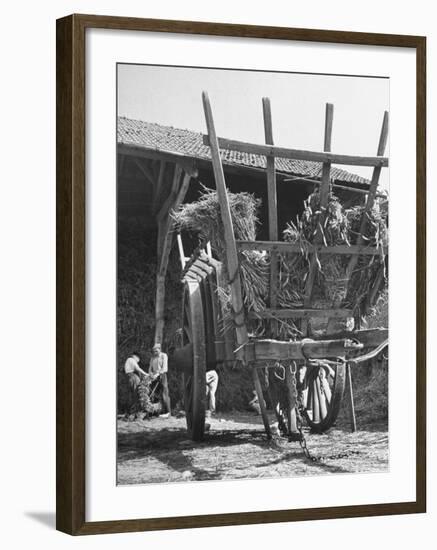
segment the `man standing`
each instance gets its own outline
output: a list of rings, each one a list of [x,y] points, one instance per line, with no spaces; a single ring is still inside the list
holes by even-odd
[[[154,380],[159,380],[162,388],[162,399],[165,409],[165,416],[167,417],[171,415],[171,407],[168,386],[167,374],[168,370],[168,359],[167,354],[161,351],[161,345],[158,343],[152,347],[152,356],[149,365],[149,375],[151,375]]]
[[[216,407],[216,401],[215,396],[218,384],[218,374],[216,370],[208,370],[206,373],[206,385],[207,407],[206,416],[209,417],[215,413]]]
[[[129,414],[136,413],[138,408],[138,387],[140,383],[140,377],[146,375],[145,371],[142,370],[139,365],[140,359],[138,352],[133,352],[128,358],[125,363],[124,367],[124,371],[127,377],[130,390],[130,399]]]

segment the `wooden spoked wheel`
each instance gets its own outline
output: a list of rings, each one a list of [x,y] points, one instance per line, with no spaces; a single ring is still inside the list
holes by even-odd
[[[306,367],[306,371],[301,390],[304,414],[307,423],[313,431],[320,433],[325,431],[332,427],[336,420],[341,407],[345,387],[346,377],[346,365],[343,363],[339,363],[335,366],[325,366],[319,365]]]
[[[192,361],[184,370],[184,403],[187,425],[190,436],[195,442],[203,439],[205,428],[206,390],[206,355],[204,315],[202,303],[202,294],[199,282],[186,281],[184,286],[183,305],[183,345],[192,344]]]

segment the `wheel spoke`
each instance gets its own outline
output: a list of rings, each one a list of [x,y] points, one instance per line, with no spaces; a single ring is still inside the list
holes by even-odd
[[[319,408],[321,420],[323,420],[327,415],[327,409],[325,396],[321,388],[321,381],[320,376],[317,376],[315,381],[316,383],[317,395],[319,403]]]
[[[320,421],[320,407],[319,398],[317,390],[317,377],[315,377],[312,384],[313,388],[313,393],[312,391],[313,399],[313,419],[314,423],[319,423]]]

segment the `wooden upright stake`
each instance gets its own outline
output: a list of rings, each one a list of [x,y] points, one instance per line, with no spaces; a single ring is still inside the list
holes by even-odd
[[[363,236],[367,228],[368,214],[373,207],[375,199],[382,167],[380,166],[374,167],[366,203],[364,209],[361,220],[359,233],[356,244],[358,245],[362,245],[364,241]],[[382,157],[384,154],[386,146],[388,134],[389,122],[388,112],[386,110],[384,114],[378,146],[377,155]],[[346,271],[345,277],[346,281],[345,296],[346,297],[350,281],[359,258],[359,254],[353,254],[350,259]],[[335,304],[334,308],[340,307],[342,301],[340,301]],[[331,320],[328,324],[328,333],[332,326]]]
[[[320,206],[321,212],[315,238],[315,244],[321,244],[323,241],[323,226],[329,199],[331,162],[324,162],[322,166],[322,174],[320,186]],[[304,307],[308,307],[311,303],[312,292],[317,268],[317,254],[315,253],[311,256],[308,274],[305,286]],[[327,102],[325,112],[324,152],[331,152],[331,143],[334,105]],[[304,320],[301,326],[302,335],[306,337],[308,329],[308,322]]]
[[[349,398],[350,410],[350,414],[351,432],[356,432],[357,429],[354,402],[354,398],[352,382],[351,368],[349,362],[346,367],[347,372],[348,386]]]
[[[202,97],[214,174],[224,229],[224,236],[226,248],[226,266],[230,282],[232,306],[234,313],[235,330],[238,347],[235,352],[236,358],[246,363],[244,347],[249,341],[245,319],[240,276],[239,271],[239,264],[232,220],[221,159],[211,106],[207,92],[203,90]],[[261,413],[267,436],[271,437],[270,428],[261,385],[256,367],[253,367],[252,373],[255,389],[257,393]]]
[[[221,159],[211,106],[207,92],[203,91],[202,96],[205,116],[209,139],[213,168],[224,229],[224,237],[226,248],[226,265],[230,281],[232,305],[234,312],[234,317],[237,341],[240,350],[236,352],[237,357],[244,362],[245,353],[243,347],[248,341],[248,334],[245,319],[242,295],[241,282],[239,272],[239,264],[232,220]]]
[[[272,241],[278,241],[277,195],[275,161],[275,156],[266,156],[267,180],[268,204],[269,239]],[[278,265],[278,255],[276,251],[272,250],[270,256],[270,290],[269,294],[270,302],[270,307],[274,309],[277,305]],[[272,119],[270,99],[266,97],[262,99],[265,137],[266,144],[273,145],[273,136]],[[276,337],[277,327],[277,321],[272,320],[270,326],[273,337]]]

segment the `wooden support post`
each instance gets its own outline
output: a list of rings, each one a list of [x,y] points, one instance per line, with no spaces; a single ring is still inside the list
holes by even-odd
[[[323,230],[322,230],[329,199],[331,162],[324,162],[322,168],[322,174],[320,186],[320,208],[321,212],[315,238],[315,244],[320,244],[323,240]],[[311,256],[308,274],[305,286],[304,307],[308,307],[311,302],[312,292],[317,269],[317,254],[315,253]],[[324,152],[331,152],[331,144],[333,120],[333,104],[327,103],[325,111],[325,123],[324,146]],[[308,330],[308,322],[304,320],[301,326],[302,335],[306,337]]]
[[[352,381],[351,368],[349,362],[346,367],[347,372],[348,388],[349,397],[350,413],[351,432],[356,432],[357,428],[354,402],[354,398]]]
[[[287,387],[288,401],[287,415],[288,427],[288,434],[289,436],[298,431],[297,427],[296,410],[296,398],[295,394],[296,382],[295,378],[296,374],[291,372],[291,365],[285,365],[285,382]]]
[[[367,227],[368,218],[367,216],[373,207],[377,190],[382,166],[378,166],[374,168],[365,206],[361,220],[359,233],[356,244],[359,246],[363,244],[364,240],[363,236]],[[389,120],[387,110],[384,114],[378,146],[377,155],[381,157],[384,155],[388,136],[388,128]],[[347,296],[348,287],[359,258],[359,254],[351,255],[346,271],[345,277],[346,281],[345,296]],[[341,300],[334,305],[335,309],[341,305]],[[328,333],[332,326],[331,321],[328,325]]]
[[[170,192],[168,196],[164,202],[156,216],[158,221],[162,219],[167,216],[175,201],[179,188],[179,183],[181,176],[182,172],[182,168],[179,164],[175,164],[172,186]]]
[[[258,399],[261,414],[266,433],[268,439],[271,439],[272,437],[268,415],[262,389],[262,386],[259,377],[257,368],[253,366],[252,371],[252,375],[254,384]]]
[[[156,181],[156,185],[154,189],[153,200],[153,205],[152,209],[153,213],[156,213],[158,207],[159,201],[159,197],[162,191],[164,180],[166,165],[166,161],[160,161],[159,170],[158,176]]]
[[[269,239],[276,242],[278,238],[277,196],[275,158],[274,156],[266,156],[268,204]],[[270,290],[269,295],[270,307],[274,308],[277,306],[278,264],[278,255],[276,250],[272,250],[270,256],[270,279],[269,283]],[[265,137],[266,144],[273,145],[273,134],[272,119],[270,99],[266,97],[262,99]],[[270,326],[272,336],[276,336],[278,322],[272,319]]]
[[[245,319],[241,285],[239,270],[239,264],[231,214],[226,188],[224,175],[210,101],[207,92],[203,91],[202,97],[210,148],[214,174],[224,229],[224,237],[226,249],[226,266],[230,280],[232,306],[234,313],[235,326],[238,348],[236,355],[241,361],[245,361],[244,347],[248,340],[248,334]]]
[[[170,211],[179,207],[183,200],[188,189],[191,178],[190,174],[185,174],[180,188],[173,187],[172,192],[174,198],[172,203],[168,207],[167,212],[160,212],[161,216],[158,215],[158,250],[157,265],[156,288],[155,315],[155,343],[162,343],[164,326],[165,292],[165,281],[170,253],[173,240],[173,220],[170,215]],[[181,173],[181,169],[176,166],[175,171],[174,182],[179,182]]]
[[[155,180],[151,171],[146,165],[137,158],[134,158],[134,161],[137,166],[146,179],[151,183],[153,190],[155,187]]]

